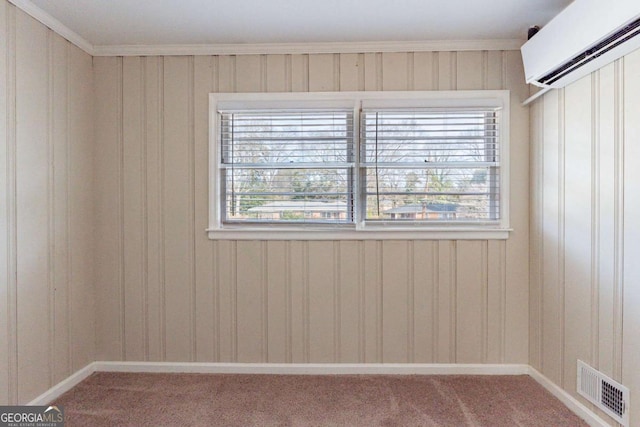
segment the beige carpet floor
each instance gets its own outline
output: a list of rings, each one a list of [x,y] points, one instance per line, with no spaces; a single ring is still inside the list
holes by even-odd
[[[538,426],[544,427],[587,426],[584,422],[528,376],[312,376],[96,373],[56,400],[55,404],[64,406],[66,427],[85,426],[304,426]]]

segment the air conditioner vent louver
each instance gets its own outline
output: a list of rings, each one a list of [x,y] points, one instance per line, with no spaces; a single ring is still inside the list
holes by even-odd
[[[548,74],[538,80],[541,84],[551,85],[566,75],[585,65],[634,37],[640,35],[640,18],[633,22],[614,34],[578,55]]]
[[[640,48],[640,0],[617,0],[613,3],[600,0],[575,0],[545,25],[521,47],[526,82],[545,88],[561,88],[631,53]]]
[[[577,392],[610,416],[615,420],[625,426],[629,426],[629,389],[583,362],[578,359],[577,370]]]

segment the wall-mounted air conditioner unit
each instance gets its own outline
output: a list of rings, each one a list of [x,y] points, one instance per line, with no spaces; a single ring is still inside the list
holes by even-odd
[[[635,50],[640,48],[640,0],[617,0],[613,1],[595,0],[576,0],[527,41],[521,48],[524,63],[525,75],[527,83],[543,87],[557,88],[562,87],[619,58]]]

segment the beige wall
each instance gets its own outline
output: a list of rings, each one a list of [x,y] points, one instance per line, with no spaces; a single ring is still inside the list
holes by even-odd
[[[527,95],[519,52],[467,52],[168,57],[103,57],[94,59],[96,90],[97,323],[97,360],[134,360],[266,362],[484,362],[528,363],[529,113],[519,104]],[[408,90],[505,89],[512,90],[511,211],[514,231],[508,241],[212,241],[207,239],[208,99],[209,92],[381,90]]]
[[[0,404],[26,403],[93,360],[95,356],[92,256],[92,84],[92,58],[3,0],[0,4],[0,314]]]
[[[640,426],[640,318],[640,79],[640,50],[561,90],[550,92],[532,106],[532,141],[531,302],[530,363],[546,376],[576,397],[576,359],[581,359],[631,388],[631,425]]]

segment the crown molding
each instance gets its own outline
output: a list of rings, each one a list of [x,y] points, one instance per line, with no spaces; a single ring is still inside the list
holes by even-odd
[[[403,52],[463,51],[502,50],[519,50],[524,41],[519,39],[454,40],[408,41],[348,42],[275,43],[235,44],[191,44],[169,45],[94,45],[72,30],[55,18],[28,0],[7,0],[12,4],[92,56],[154,56],[237,55],[264,54],[301,54],[346,53]]]
[[[491,40],[452,40],[377,42],[337,42],[315,43],[269,43],[247,44],[202,44],[180,45],[94,45],[94,56],[129,56],[196,55],[238,55],[261,54],[309,54],[334,53],[406,52],[459,51],[504,50],[519,50],[524,41],[517,39],[495,39]]]
[[[28,0],[7,0],[12,4],[44,25],[81,49],[90,55],[94,55],[94,46],[81,36],[40,8]]]

